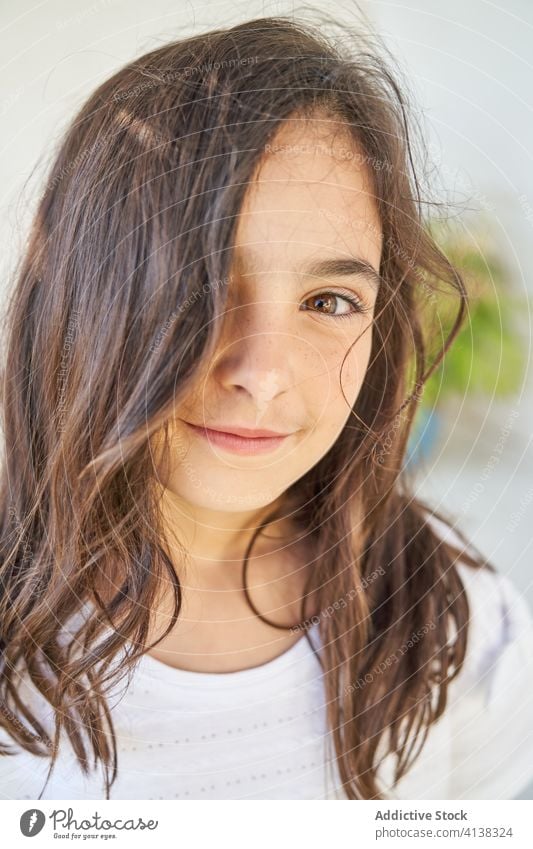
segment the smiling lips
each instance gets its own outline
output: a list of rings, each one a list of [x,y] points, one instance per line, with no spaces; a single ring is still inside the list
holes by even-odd
[[[221,430],[194,425],[185,421],[186,426],[195,433],[203,437],[216,446],[234,453],[245,454],[259,454],[271,451],[278,447],[292,434],[288,433],[284,434],[269,430],[234,427],[229,430]]]

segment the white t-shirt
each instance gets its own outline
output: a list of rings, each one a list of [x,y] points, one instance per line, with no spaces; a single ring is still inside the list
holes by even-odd
[[[117,740],[118,776],[111,790],[111,799],[343,799],[325,719],[325,703],[319,662],[305,636],[278,657],[257,667],[229,673],[204,673],[175,669],[145,654],[140,661],[128,690],[124,679],[110,702]],[[431,728],[418,760],[395,788],[391,790],[393,759],[385,757],[379,772],[382,791],[390,799],[513,799],[533,778],[533,622],[529,608],[508,577],[458,563],[473,613],[465,666],[457,679],[450,684],[448,705],[443,716]],[[88,779],[83,776],[65,735],[58,761],[41,799],[105,799],[101,766]],[[22,751],[13,756],[0,757],[0,799],[38,799],[43,786],[50,761]],[[51,731],[52,710],[30,684],[24,684],[21,695],[40,707],[40,716]],[[315,647],[319,646],[317,625],[307,631]],[[1,741],[13,742],[2,729]]]

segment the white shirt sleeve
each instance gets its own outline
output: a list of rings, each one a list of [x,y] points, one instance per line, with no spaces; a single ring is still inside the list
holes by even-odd
[[[465,587],[471,610],[471,620],[465,663],[461,672],[450,686],[450,710],[452,733],[452,771],[450,777],[451,799],[513,799],[533,778],[533,620],[529,606],[510,578],[503,574],[476,569],[460,562],[458,568]]]

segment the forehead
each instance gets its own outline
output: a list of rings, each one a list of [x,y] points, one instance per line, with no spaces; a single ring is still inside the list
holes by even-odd
[[[239,218],[236,236],[236,247],[244,254],[246,244],[255,249],[255,253],[273,257],[277,255],[306,256],[315,249],[322,254],[331,248],[337,255],[343,252],[363,254],[377,266],[381,250],[382,233],[370,170],[362,151],[339,121],[330,117],[311,121],[293,119],[284,122],[275,137],[265,147],[264,155],[248,187]]]

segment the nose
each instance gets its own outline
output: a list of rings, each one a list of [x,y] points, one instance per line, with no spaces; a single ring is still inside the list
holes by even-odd
[[[287,334],[268,331],[246,336],[236,341],[227,343],[217,361],[214,371],[214,375],[218,383],[227,391],[246,393],[254,402],[260,412],[265,406],[288,390],[294,384],[291,366],[291,359],[288,355],[289,340]]]

